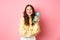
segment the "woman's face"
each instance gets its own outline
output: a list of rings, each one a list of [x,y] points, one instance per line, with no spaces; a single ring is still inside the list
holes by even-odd
[[[29,17],[31,15],[33,10],[32,9],[29,5],[26,9],[26,13],[28,14]]]

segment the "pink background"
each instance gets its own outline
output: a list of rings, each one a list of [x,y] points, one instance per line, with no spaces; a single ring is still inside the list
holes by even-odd
[[[60,40],[60,0],[0,0],[0,40],[20,40],[20,37],[18,32],[19,24],[20,26],[19,21],[20,19],[23,14],[24,8],[27,4],[32,4],[34,6],[35,10],[41,12],[41,14],[40,18],[41,22],[40,21],[41,25],[41,31],[42,31],[39,35],[38,37],[37,35],[37,40]]]

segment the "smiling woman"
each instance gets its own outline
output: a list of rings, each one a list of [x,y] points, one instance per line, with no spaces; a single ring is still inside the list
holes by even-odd
[[[33,23],[33,18],[34,20],[35,13],[34,9],[32,5],[27,5],[25,8],[24,12],[24,16],[20,19],[20,22],[19,33],[21,37],[21,39],[19,40],[36,40],[35,36],[40,32],[40,28],[38,22],[38,21],[35,23]]]

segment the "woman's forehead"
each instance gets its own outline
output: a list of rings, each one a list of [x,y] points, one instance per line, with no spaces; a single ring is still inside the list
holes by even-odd
[[[30,9],[28,8],[32,9],[31,6],[28,6],[27,9]]]

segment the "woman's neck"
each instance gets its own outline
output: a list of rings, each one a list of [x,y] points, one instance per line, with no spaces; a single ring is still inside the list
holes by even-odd
[[[28,17],[31,18],[31,16]]]

